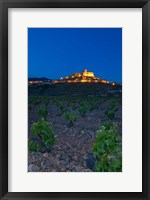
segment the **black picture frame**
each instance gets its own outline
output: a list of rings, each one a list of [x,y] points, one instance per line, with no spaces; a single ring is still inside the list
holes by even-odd
[[[91,199],[99,198],[100,199],[117,199],[117,198],[126,200],[127,199],[136,199],[141,200],[146,199],[150,199],[150,144],[150,127],[149,123],[150,113],[150,107],[148,103],[150,100],[150,33],[150,4],[149,0],[0,0],[0,56],[1,56],[0,61],[0,195],[1,199],[41,199],[84,199],[86,198]],[[142,192],[112,192],[104,193],[106,192],[86,193],[73,193],[67,192],[51,193],[45,192],[47,193],[39,192],[38,193],[32,192],[28,193],[22,192],[8,192],[8,124],[8,100],[9,96],[8,91],[8,28],[8,8],[142,8]]]

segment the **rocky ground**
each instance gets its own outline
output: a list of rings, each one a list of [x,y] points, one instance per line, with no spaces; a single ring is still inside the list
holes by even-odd
[[[100,126],[102,121],[108,120],[104,112],[110,101],[106,101],[99,105],[97,109],[87,113],[85,117],[79,116],[77,120],[72,127],[68,127],[67,123],[63,116],[60,112],[58,108],[51,102],[49,102],[48,107],[48,116],[47,118],[49,122],[51,122],[55,131],[56,143],[51,149],[47,149],[42,152],[28,152],[28,171],[31,172],[86,172],[90,172],[94,171],[94,167],[96,160],[92,153],[92,148],[94,140],[95,140],[96,132]],[[31,124],[41,118],[38,114],[39,104],[29,111],[29,138],[32,138],[31,131]],[[121,104],[118,104],[118,110],[114,120],[118,122],[121,135],[121,128],[122,114]]]

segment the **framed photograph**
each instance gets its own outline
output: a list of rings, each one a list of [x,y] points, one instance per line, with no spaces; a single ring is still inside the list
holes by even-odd
[[[77,199],[90,198],[109,199],[113,198],[126,199],[149,199],[149,164],[150,160],[149,133],[149,72],[150,57],[149,50],[150,46],[149,39],[150,4],[148,0],[144,1],[140,0],[130,1],[122,0],[104,1],[100,0],[94,1],[88,0],[82,1],[22,0],[8,0],[0,2],[1,14],[0,22],[1,30],[1,80],[0,101],[1,153],[0,159],[1,175],[1,186],[0,195],[1,199],[43,199],[62,198]]]

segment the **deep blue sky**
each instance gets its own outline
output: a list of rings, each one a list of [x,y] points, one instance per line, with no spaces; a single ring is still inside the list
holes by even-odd
[[[75,72],[80,72],[85,68],[89,71],[93,71],[96,76],[106,79],[110,81],[122,82],[122,28],[28,28],[28,77],[46,77],[52,79],[56,79],[70,75]]]

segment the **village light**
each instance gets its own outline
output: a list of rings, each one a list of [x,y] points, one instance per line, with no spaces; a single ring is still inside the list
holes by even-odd
[[[59,80],[56,80],[52,83],[56,84],[54,83],[78,83],[76,82],[81,83],[100,83],[107,84],[109,83],[114,86],[115,85],[117,84],[115,82],[111,82],[111,83],[108,81],[107,80],[96,77],[93,72],[86,71],[88,70],[86,69],[84,70],[80,73],[77,72],[69,76],[64,77],[66,78],[61,77]]]

